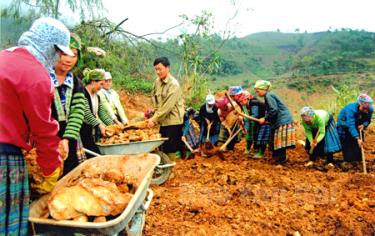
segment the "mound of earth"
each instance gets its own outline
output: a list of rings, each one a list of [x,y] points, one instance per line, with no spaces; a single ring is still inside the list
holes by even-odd
[[[265,159],[255,160],[243,155],[244,143],[237,144],[234,151],[224,153],[225,160],[221,160],[216,156],[209,158],[197,157],[191,160],[178,160],[173,172],[173,177],[162,186],[152,186],[155,195],[149,210],[144,235],[299,235],[373,235],[375,231],[375,158],[374,151],[375,135],[367,137],[366,153],[368,174],[362,174],[362,163],[343,170],[339,165],[341,154],[334,155],[337,162],[334,169],[325,169],[323,160],[319,161],[315,168],[308,168],[303,165],[309,160],[302,146],[288,151],[289,162],[283,166],[273,164],[271,153],[266,153]]]

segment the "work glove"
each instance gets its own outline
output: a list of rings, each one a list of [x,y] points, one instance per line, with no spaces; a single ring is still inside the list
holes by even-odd
[[[44,177],[43,181],[39,184],[31,184],[31,186],[34,190],[40,194],[45,194],[51,192],[54,187],[56,184],[61,174],[61,167],[59,167],[54,170],[51,175],[47,176],[42,176]]]

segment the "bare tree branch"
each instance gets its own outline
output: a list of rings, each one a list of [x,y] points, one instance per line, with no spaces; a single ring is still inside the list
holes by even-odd
[[[118,24],[111,30],[109,32],[105,33],[105,37],[106,36],[118,30],[118,29],[124,22],[128,20],[128,18],[126,18],[123,20]]]
[[[164,34],[170,30],[171,30],[180,26],[184,24],[182,21],[180,24],[173,26],[169,28],[162,32],[158,32],[145,34],[140,36],[140,37],[144,37],[157,34]]]

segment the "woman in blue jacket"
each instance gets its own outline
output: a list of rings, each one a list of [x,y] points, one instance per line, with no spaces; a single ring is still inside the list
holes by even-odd
[[[262,124],[267,122],[270,123],[271,132],[271,136],[270,145],[274,158],[276,159],[278,164],[286,163],[287,159],[286,154],[286,148],[295,148],[295,142],[296,138],[295,133],[295,126],[293,122],[292,117],[287,107],[283,103],[278,96],[273,93],[269,91],[271,84],[269,81],[262,80],[258,80],[255,84],[254,88],[256,92],[260,97],[264,97],[266,106],[266,114],[264,118],[260,118],[259,124]]]
[[[337,126],[338,132],[342,146],[344,161],[348,162],[359,161],[361,160],[361,148],[363,144],[363,133],[365,128],[368,127],[371,122],[371,118],[373,111],[373,101],[371,97],[366,94],[360,94],[356,102],[348,104],[340,111],[338,119]]]

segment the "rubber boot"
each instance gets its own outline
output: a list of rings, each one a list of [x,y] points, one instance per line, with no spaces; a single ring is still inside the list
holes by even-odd
[[[167,153],[168,156],[170,160],[174,162],[174,160],[175,162],[177,157],[176,152],[172,152],[174,153]]]
[[[264,157],[264,152],[266,152],[262,149],[261,149],[252,157],[255,159],[260,159]]]
[[[251,154],[251,151],[252,141],[246,141],[246,148],[243,154],[246,155]]]

